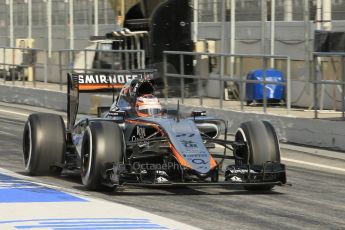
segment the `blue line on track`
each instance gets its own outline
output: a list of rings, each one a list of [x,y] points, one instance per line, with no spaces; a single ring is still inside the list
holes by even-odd
[[[64,222],[62,223],[75,224],[81,224],[79,223],[88,224],[98,224],[96,223],[109,224],[115,223],[119,224],[124,223],[122,224],[131,223],[150,223],[149,220],[138,220],[132,219],[134,220],[121,220],[105,221],[101,221],[97,220],[93,221],[72,221]],[[59,221],[61,222],[57,222],[51,221],[53,222],[39,222],[39,224],[43,225],[60,224],[63,222]]]
[[[80,198],[57,190],[45,187],[26,181],[6,175],[0,173],[0,203],[21,203],[44,202],[85,202],[86,200]]]
[[[167,228],[158,224],[152,223],[149,219],[123,218],[65,218],[57,219],[39,219],[23,220],[1,221],[0,224],[0,229],[2,224],[10,225],[17,229],[41,229],[66,230],[73,230],[108,229],[167,229]]]
[[[92,230],[105,229],[168,229],[164,227],[99,227],[95,228],[54,228],[54,230],[67,230],[65,229],[72,230],[90,230],[94,229]]]
[[[76,228],[54,228],[54,230],[104,230],[108,229],[107,230],[111,229],[115,230],[120,229],[151,229],[158,229],[165,230],[168,228],[162,227],[145,227],[141,226],[143,227],[100,227],[94,228],[90,227]]]
[[[17,229],[29,229],[48,228],[54,228],[52,229],[59,228],[83,228],[88,227],[92,228],[97,229],[101,227],[105,227],[124,228],[140,228],[144,227],[149,228],[149,227],[153,228],[154,227],[156,228],[161,226],[157,224],[148,224],[144,223],[134,224],[104,224],[100,223],[96,224],[86,224],[70,225],[66,223],[63,226],[62,224],[56,225],[28,225],[16,226]]]

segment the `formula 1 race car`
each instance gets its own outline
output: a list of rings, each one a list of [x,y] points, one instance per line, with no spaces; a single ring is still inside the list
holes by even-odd
[[[227,140],[227,121],[206,116],[205,111],[195,111],[189,116],[183,117],[178,106],[174,109],[167,109],[162,107],[159,100],[155,95],[156,91],[154,82],[149,71],[129,72],[111,75],[68,74],[68,81],[67,129],[61,116],[41,113],[31,114],[26,122],[23,137],[23,149],[25,168],[30,175],[60,174],[63,169],[80,171],[82,182],[86,188],[93,190],[101,189],[106,186],[114,189],[125,185],[146,186],[228,186],[241,185],[248,190],[270,190],[277,185],[282,185],[286,183],[285,165],[280,162],[280,150],[277,135],[272,125],[266,121],[251,121],[241,124],[235,136],[234,141]],[[111,107],[98,107],[99,117],[86,117],[76,121],[80,93],[90,92],[113,91],[121,79],[126,82]],[[223,167],[225,160],[234,163]],[[221,153],[215,154],[215,149],[221,147]],[[230,149],[233,154],[228,154]]]

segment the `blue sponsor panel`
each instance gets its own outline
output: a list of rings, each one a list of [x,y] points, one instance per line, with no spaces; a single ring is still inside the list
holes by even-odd
[[[0,173],[0,203],[19,203],[26,202],[24,203],[37,202],[85,202],[86,200],[80,198],[60,191],[42,186],[23,180],[6,175]]]
[[[107,229],[169,229],[165,227],[154,223],[147,219],[129,218],[63,218],[61,219],[44,219],[22,220],[4,221],[0,221],[0,230],[2,226],[10,227],[16,229],[45,229],[62,230],[69,229],[67,230]]]

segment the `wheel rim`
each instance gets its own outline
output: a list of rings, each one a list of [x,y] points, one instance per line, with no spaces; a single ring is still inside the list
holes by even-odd
[[[87,138],[85,142],[84,143],[83,149],[84,149],[82,157],[81,167],[82,167],[83,178],[83,182],[87,182],[89,180],[91,171],[92,159],[92,136],[91,131],[89,127],[88,126],[86,130],[87,134],[84,138],[86,137]]]
[[[235,141],[238,142],[243,142],[247,145],[245,147],[241,147],[240,151],[236,151],[236,155],[244,159],[244,163],[248,163],[249,159],[249,154],[250,152],[247,140],[247,138],[243,129],[242,128],[238,128],[238,129],[235,136]],[[241,154],[238,154],[239,153]]]
[[[24,136],[24,165],[26,170],[29,170],[31,165],[32,155],[32,134],[30,122],[28,122],[27,125],[28,125],[28,129],[24,131],[26,132]]]

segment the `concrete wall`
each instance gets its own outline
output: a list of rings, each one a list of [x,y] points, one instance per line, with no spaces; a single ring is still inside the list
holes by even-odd
[[[298,60],[304,60],[305,48],[304,38],[305,34],[304,29],[304,21],[299,21],[283,22],[279,21],[276,22],[275,43],[276,55],[284,55],[289,56],[293,59]],[[236,22],[236,33],[235,52],[241,54],[255,54],[262,53],[261,48],[261,21],[243,21],[241,22]],[[220,22],[201,22],[198,26],[198,39],[204,39],[219,40],[221,39],[222,29]],[[226,21],[224,33],[225,41],[225,48],[222,52],[226,53],[229,52],[230,36],[231,35],[230,28],[230,23]],[[268,55],[270,51],[270,22],[266,22],[266,34],[265,38],[266,52]],[[344,21],[332,21],[332,31],[345,31],[345,25]],[[311,22],[309,26],[310,27],[311,35],[310,50],[313,51],[313,36],[315,28],[315,23]]]
[[[338,150],[345,150],[345,123],[341,121],[334,121],[318,120],[302,118],[298,118],[279,116],[250,113],[246,113],[234,111],[209,108],[191,107],[182,105],[180,110],[189,113],[193,110],[206,110],[208,115],[223,119],[229,121],[229,133],[235,133],[237,129],[242,122],[253,120],[268,120],[273,124],[279,136],[280,140],[297,144],[313,146]]]

